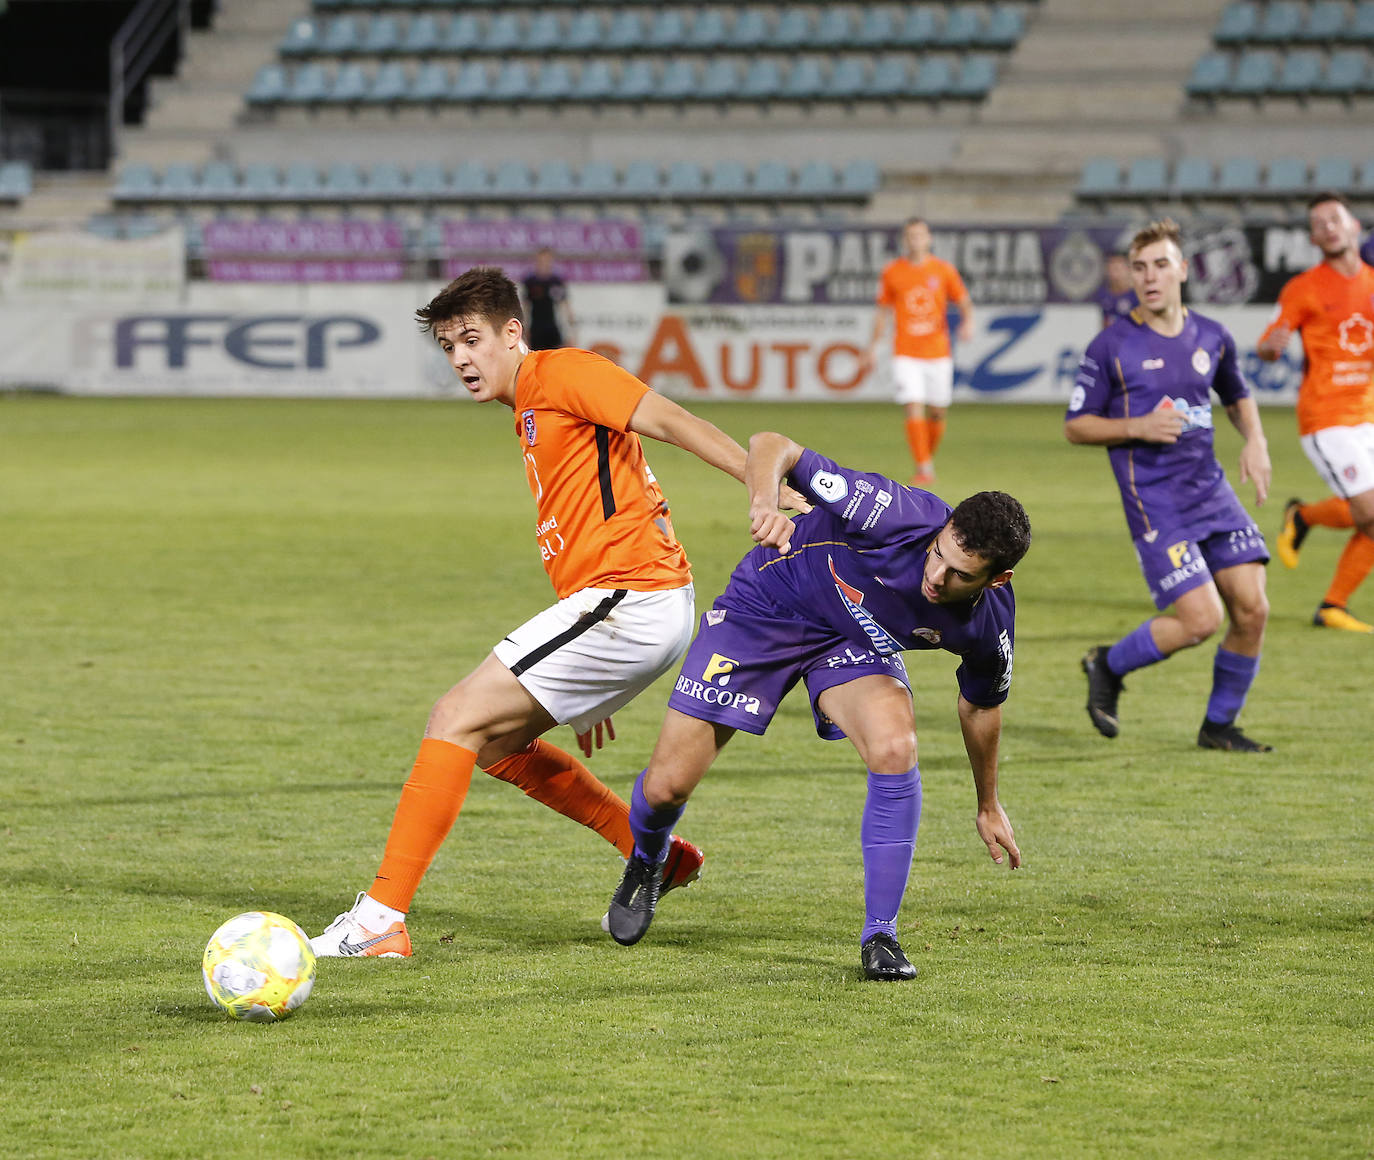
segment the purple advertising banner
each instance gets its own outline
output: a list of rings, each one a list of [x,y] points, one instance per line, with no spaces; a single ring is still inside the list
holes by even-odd
[[[555,257],[554,271],[568,283],[629,283],[646,281],[649,274],[643,261],[631,258],[584,259]],[[534,272],[534,262],[526,257],[513,260],[502,254],[470,254],[447,261],[444,266],[444,277],[453,278],[474,266],[497,266],[515,281],[519,282]]]
[[[406,249],[405,227],[397,222],[338,221],[255,222],[215,221],[203,226],[203,253],[208,259],[226,256],[267,255],[286,257],[305,257],[323,255],[353,258],[381,255],[403,257]]]
[[[291,261],[214,259],[206,263],[210,280],[221,282],[288,282],[311,283],[352,282],[393,282],[402,280],[405,274],[405,262],[398,260],[342,260],[320,259]]]
[[[615,220],[593,221],[547,221],[509,220],[505,221],[446,221],[442,223],[443,246],[454,256],[470,253],[492,256],[503,255],[531,256],[538,249],[548,247],[561,256],[607,256],[643,257],[642,233],[637,223]]]
[[[900,254],[902,225],[859,225],[850,227],[723,227],[670,233],[663,248],[663,276],[670,302],[677,304],[873,305],[883,267]],[[1106,258],[1127,249],[1134,227],[1121,223],[1044,226],[1010,225],[934,225],[932,249],[958,269],[975,304],[1022,306],[1092,303],[1105,291]],[[1222,223],[1189,227],[1183,248],[1191,270],[1186,299],[1196,304],[1227,305],[1273,300],[1284,280],[1313,260],[1301,227],[1250,227]]]

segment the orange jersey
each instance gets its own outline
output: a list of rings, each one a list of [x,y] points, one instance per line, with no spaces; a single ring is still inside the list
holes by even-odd
[[[1300,332],[1306,364],[1297,402],[1298,431],[1302,436],[1325,428],[1374,422],[1374,268],[1363,264],[1353,277],[1346,278],[1324,262],[1292,278],[1280,292],[1276,314],[1261,341],[1279,326]]]
[[[877,304],[893,308],[895,324],[894,355],[930,359],[948,357],[951,352],[947,316],[947,304],[964,302],[968,295],[958,271],[949,263],[932,255],[917,264],[903,257],[892,261],[885,267],[881,276]]]
[[[523,453],[528,481],[537,505],[536,536],[546,570],[560,599],[585,587],[625,588],[637,591],[657,591],[679,587],[692,581],[688,560],[672,529],[665,499],[648,465],[638,436],[626,429],[633,412],[649,388],[635,377],[596,353],[575,349],[559,349],[529,353],[520,364],[515,393],[515,429]]]

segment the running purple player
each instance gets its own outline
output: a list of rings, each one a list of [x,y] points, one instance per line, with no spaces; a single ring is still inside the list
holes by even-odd
[[[774,432],[752,437],[746,471],[754,549],[738,565],[724,592],[704,616],[681,669],[653,755],[633,788],[630,819],[636,845],[609,908],[605,925],[617,942],[631,946],[647,932],[657,906],[666,845],[692,791],[736,730],[762,735],[784,696],[799,680],[806,684],[818,734],[829,740],[849,737],[868,769],[868,789],[861,827],[866,918],[860,937],[861,968],[868,979],[905,980],[917,974],[895,937],[895,923],[910,871],[921,806],[916,730],[902,651],[941,649],[960,655],[958,713],[978,799],[977,828],[995,863],[1019,867],[1022,858],[997,793],[1001,709],[1012,678],[1015,608],[1011,571],[1030,546],[1030,524],[1019,502],[1002,492],[979,492],[953,509],[933,494],[842,466]],[[779,487],[786,478],[815,505],[812,512],[792,520],[779,510]]]
[[[1239,370],[1234,339],[1223,326],[1182,306],[1182,285],[1187,276],[1178,227],[1166,218],[1137,232],[1130,247],[1132,276],[1141,304],[1131,315],[1100,332],[1084,353],[1067,413],[1064,433],[1071,443],[1107,446],[1138,559],[1156,608],[1173,612],[1149,618],[1116,643],[1091,649],[1081,662],[1088,679],[1088,712],[1097,731],[1111,739],[1119,733],[1118,701],[1124,675],[1205,641],[1222,627],[1223,606],[1230,622],[1214,658],[1212,689],[1196,744],[1205,748],[1250,752],[1271,750],[1247,737],[1235,724],[1257,672],[1268,611],[1264,566],[1269,558],[1264,538],[1229,484],[1214,452],[1211,391],[1215,391],[1244,441],[1240,456],[1240,480],[1255,483],[1257,504],[1266,500],[1272,468],[1258,409]]]

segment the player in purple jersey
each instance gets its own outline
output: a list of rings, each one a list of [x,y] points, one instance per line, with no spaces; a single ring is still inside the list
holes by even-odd
[[[1107,258],[1104,284],[1093,297],[1102,314],[1102,327],[1108,326],[1119,318],[1127,317],[1139,302],[1131,281],[1129,260],[1125,254],[1113,253]]]
[[[917,973],[895,938],[895,922],[910,870],[919,818],[921,793],[912,702],[900,651],[942,649],[960,655],[958,713],[978,797],[977,829],[995,862],[1022,860],[996,790],[1002,703],[1011,688],[1015,603],[1009,580],[1030,542],[1030,524],[1019,502],[1001,492],[981,492],[952,509],[935,495],[872,474],[849,470],[777,433],[754,435],[746,467],[754,548],[738,565],[724,592],[704,616],[676,683],[652,758],[632,790],[631,826],[637,843],[607,913],[606,927],[618,943],[631,946],[647,932],[657,904],[667,841],[691,793],[736,730],[762,735],[786,693],[801,680],[807,687],[817,731],[824,739],[850,738],[868,768],[868,790],[861,828],[866,918],[860,937],[862,970],[870,980],[908,979]],[[779,510],[779,487],[786,477],[815,507],[793,521]]]
[[[1136,233],[1130,251],[1132,274],[1141,305],[1129,317],[1100,332],[1084,353],[1066,416],[1065,431],[1069,442],[1107,446],[1137,556],[1156,608],[1173,612],[1151,617],[1115,644],[1091,649],[1081,662],[1089,683],[1088,711],[1095,728],[1109,739],[1119,732],[1118,701],[1125,675],[1202,642],[1220,629],[1224,607],[1230,623],[1214,659],[1212,690],[1197,741],[1201,747],[1258,753],[1272,749],[1244,735],[1235,723],[1257,672],[1268,610],[1264,566],[1269,557],[1263,536],[1236,496],[1214,454],[1211,391],[1215,391],[1244,441],[1240,457],[1240,480],[1255,482],[1257,504],[1267,497],[1272,470],[1258,410],[1239,371],[1234,340],[1223,326],[1183,307],[1181,290],[1187,274],[1178,227],[1166,218]]]
[[[1374,266],[1374,232],[1365,240],[1360,249],[1360,256],[1362,261],[1368,265]]]

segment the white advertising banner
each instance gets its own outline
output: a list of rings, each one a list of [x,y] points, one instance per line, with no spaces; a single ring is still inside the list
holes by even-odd
[[[82,301],[39,307],[11,305],[0,311],[0,387],[35,387],[82,394],[133,395],[405,397],[462,397],[463,391],[432,340],[421,334],[412,315],[439,287],[429,284],[274,285],[191,283],[173,307],[157,302]],[[859,357],[872,331],[872,308],[859,306],[668,305],[660,285],[578,285],[571,292],[579,343],[607,354],[656,389],[680,399],[780,401],[887,400],[892,395],[885,363],[865,377],[859,372]],[[956,349],[956,401],[1062,402],[1068,399],[1081,350],[1097,331],[1098,312],[1084,305],[976,308],[976,336]],[[1295,340],[1285,362],[1263,365],[1252,351],[1271,314],[1272,306],[1211,307],[1207,312],[1232,329],[1245,370],[1261,401],[1292,403],[1300,375],[1301,349]]]
[[[0,286],[0,296],[10,304],[28,306],[41,302],[64,305],[80,301],[131,302],[176,300],[185,285],[185,241],[182,229],[172,228],[142,239],[112,239],[81,231],[50,231],[19,233],[13,242],[8,272]]]

